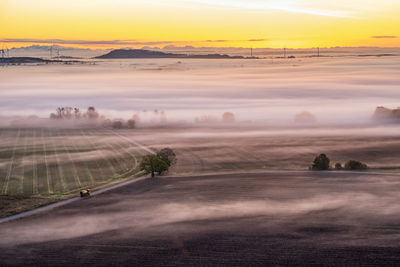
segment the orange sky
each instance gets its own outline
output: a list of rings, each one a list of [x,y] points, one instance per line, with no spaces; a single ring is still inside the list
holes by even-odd
[[[144,1],[130,0],[0,0],[0,44],[9,47],[16,47],[34,44],[57,44],[92,48],[141,47],[146,45],[162,47],[171,44],[179,46],[187,45],[221,47],[290,47],[294,48],[344,46],[365,46],[400,47],[400,0],[394,0],[231,0],[148,0]]]

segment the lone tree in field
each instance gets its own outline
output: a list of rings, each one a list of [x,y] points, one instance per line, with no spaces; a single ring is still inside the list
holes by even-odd
[[[315,158],[313,163],[311,167],[311,170],[328,170],[330,167],[330,160],[325,154],[321,154]]]
[[[365,164],[359,161],[353,160],[348,160],[350,161],[346,162],[344,168],[347,170],[364,170],[368,168],[369,167]]]
[[[172,149],[168,148],[164,148],[156,154],[154,155],[147,155],[143,158],[141,163],[140,166],[140,170],[141,170],[148,174],[151,173],[152,177],[154,177],[156,172],[161,175],[164,172],[168,171],[171,166],[171,165],[175,164],[177,160],[175,154]]]
[[[176,160],[176,155],[172,149],[170,148],[165,148],[161,150],[156,154],[159,155],[161,158],[166,159],[172,164],[170,165],[172,165],[176,164],[177,158]]]

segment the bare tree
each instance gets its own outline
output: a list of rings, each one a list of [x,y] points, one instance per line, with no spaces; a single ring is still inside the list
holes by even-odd
[[[75,119],[80,119],[81,117],[81,113],[79,108],[74,108],[74,115]]]

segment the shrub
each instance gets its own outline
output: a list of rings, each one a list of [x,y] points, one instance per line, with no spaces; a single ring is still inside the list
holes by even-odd
[[[342,170],[343,168],[341,164],[342,163],[336,163],[335,165],[335,169],[338,170]]]
[[[135,128],[136,124],[136,121],[132,119],[131,119],[127,121],[127,124],[128,128],[132,129]]]
[[[122,121],[114,121],[112,124],[112,128],[116,129],[120,129],[123,128],[123,124]]]
[[[321,154],[315,158],[313,163],[311,167],[311,170],[328,170],[330,167],[330,160],[325,154]]]
[[[345,163],[345,167],[343,167],[347,170],[364,170],[368,168],[369,167],[365,164],[359,161],[353,160],[349,160],[349,161]]]

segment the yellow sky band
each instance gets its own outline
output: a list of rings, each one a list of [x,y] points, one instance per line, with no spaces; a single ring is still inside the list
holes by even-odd
[[[46,40],[59,39],[62,46],[105,48],[155,46],[162,47],[166,45],[185,46],[183,45],[222,47],[269,47],[273,48],[286,47],[296,48],[346,46],[367,46],[400,47],[400,0],[363,0],[343,1],[301,0],[297,1],[283,0],[265,0],[223,0],[219,1],[201,0],[152,0],[142,1],[115,0],[111,1],[101,0],[92,1],[88,0],[0,0],[0,44],[10,47],[17,47],[35,44],[45,44]]]

